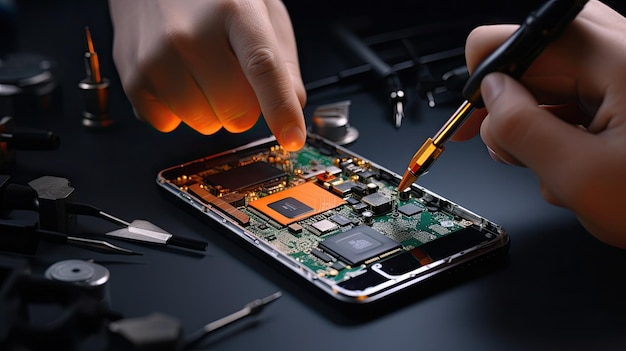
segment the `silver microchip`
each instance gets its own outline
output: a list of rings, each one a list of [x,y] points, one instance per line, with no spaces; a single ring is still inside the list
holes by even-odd
[[[318,222],[312,224],[313,227],[323,234],[331,231],[337,228],[337,225],[329,220],[325,219]]]

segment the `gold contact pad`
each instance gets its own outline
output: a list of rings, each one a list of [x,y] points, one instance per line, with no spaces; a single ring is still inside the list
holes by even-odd
[[[310,181],[294,187],[256,200],[249,203],[249,205],[284,226],[324,212],[337,207],[346,203],[346,201]],[[295,203],[297,207],[301,207],[297,215],[291,216],[285,215],[285,211],[281,210],[278,206],[289,199],[292,202],[285,205],[291,206]],[[277,207],[283,213],[276,210]]]

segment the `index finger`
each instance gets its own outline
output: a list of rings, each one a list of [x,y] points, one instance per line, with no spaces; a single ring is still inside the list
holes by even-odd
[[[306,137],[306,132],[302,107],[304,103],[304,88],[299,74],[297,52],[289,16],[283,4],[278,1],[269,0],[267,7],[261,9],[257,2],[251,1],[248,5],[243,7],[243,11],[251,11],[250,16],[241,16],[252,20],[241,20],[231,24],[229,34],[232,47],[240,63],[242,69],[257,97],[264,117],[271,131],[276,137],[278,142],[288,151],[294,151],[300,149],[304,144]],[[264,15],[259,16],[259,12]]]

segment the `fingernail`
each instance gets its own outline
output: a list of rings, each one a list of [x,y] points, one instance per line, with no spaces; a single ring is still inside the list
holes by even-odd
[[[137,119],[141,121],[145,121],[139,114],[135,108],[133,106],[132,110],[135,117]]]
[[[486,147],[491,158],[496,161],[501,162],[503,161],[501,157],[494,151],[488,146]]]
[[[304,144],[306,136],[304,132],[297,126],[292,125],[285,127],[282,131],[281,135],[282,137],[283,147],[289,151],[295,151],[300,149]]]
[[[493,150],[488,146],[487,145],[487,149],[491,158],[496,161],[502,163],[509,165],[514,165],[501,157]]]
[[[499,96],[502,91],[504,87],[504,78],[503,74],[499,73],[493,73],[485,76],[481,84],[481,94],[486,104],[494,100]]]

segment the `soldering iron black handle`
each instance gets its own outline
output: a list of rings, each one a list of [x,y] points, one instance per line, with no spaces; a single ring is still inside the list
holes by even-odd
[[[550,0],[529,15],[514,34],[510,37],[497,49],[478,65],[464,87],[463,94],[468,101],[475,107],[483,107],[484,103],[480,93],[480,83],[486,75],[493,72],[502,72],[519,79],[532,63],[552,40],[560,35],[566,26],[573,20],[586,4],[588,0]]]

